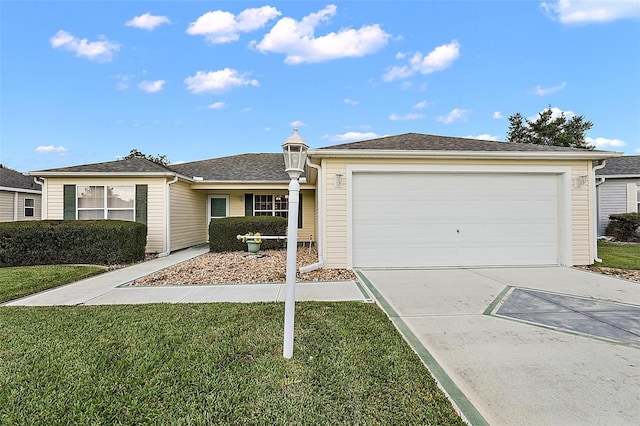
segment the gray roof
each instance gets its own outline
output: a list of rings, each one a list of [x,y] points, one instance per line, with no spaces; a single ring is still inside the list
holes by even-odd
[[[40,173],[45,174],[49,172],[60,173],[128,173],[172,173],[173,171],[169,168],[140,157],[131,158],[114,161],[89,164],[80,165],[51,169],[42,170],[30,172],[32,175]]]
[[[30,190],[41,191],[41,186],[35,183],[33,177],[25,175],[19,172],[0,164],[0,187],[4,187]]]
[[[620,157],[607,159],[605,167],[596,171],[596,174],[606,176],[623,175],[627,176],[634,175],[640,176],[640,156],[622,156]]]
[[[400,150],[443,151],[460,151],[493,152],[507,151],[512,152],[589,152],[586,149],[515,143],[493,141],[413,133],[408,133],[399,135],[389,136],[363,141],[347,143],[319,148],[318,151],[327,150]]]
[[[285,170],[283,153],[251,153],[210,159],[172,165],[170,167],[179,173],[183,175],[191,178],[195,176],[201,177],[206,181],[279,181],[288,182],[290,179]]]

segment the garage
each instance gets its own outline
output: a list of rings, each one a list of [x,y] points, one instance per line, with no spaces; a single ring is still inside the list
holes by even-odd
[[[559,173],[515,172],[482,172],[366,171],[354,171],[351,176],[350,201],[350,254],[352,267],[436,267],[534,265],[549,265],[561,263],[563,198],[562,181]]]

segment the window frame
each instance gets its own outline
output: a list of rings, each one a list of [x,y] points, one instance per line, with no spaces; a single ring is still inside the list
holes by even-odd
[[[36,204],[35,203],[35,198],[24,198],[24,206],[23,204],[24,212],[24,217],[35,217]],[[29,206],[26,205],[29,200],[32,204],[33,205]],[[30,214],[28,213],[30,210]]]
[[[230,216],[230,196],[226,195],[210,194],[208,197],[208,201],[207,206],[209,222],[213,219],[218,219]],[[212,207],[211,202],[212,204],[212,199],[225,199],[226,209],[225,216],[213,216]]]
[[[289,205],[288,194],[253,194],[253,216],[278,216],[287,219],[288,217],[288,209]],[[270,208],[259,209],[259,204],[269,204]],[[276,197],[281,197],[286,201],[276,200]],[[269,197],[269,201],[260,199],[263,197]],[[286,203],[286,208],[282,208],[283,203]],[[276,208],[277,205],[281,208]]]
[[[110,185],[76,185],[76,195],[75,199],[76,203],[76,220],[117,220],[136,221],[136,185]],[[131,207],[109,207],[109,188],[124,188],[131,189],[132,191]],[[91,187],[103,189],[102,200],[102,207],[80,207],[80,192],[85,188],[91,188]],[[109,212],[118,212],[121,211],[131,211],[131,219],[113,219],[109,218]],[[80,218],[80,211],[102,211],[102,217],[96,218]]]

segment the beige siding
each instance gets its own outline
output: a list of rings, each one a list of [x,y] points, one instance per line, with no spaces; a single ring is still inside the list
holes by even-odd
[[[0,222],[13,221],[22,221],[41,220],[42,205],[41,202],[41,194],[17,192],[17,200],[16,199],[16,192],[8,191],[0,191]],[[24,209],[24,200],[28,198],[34,200],[35,213],[33,217],[26,217]],[[16,215],[16,201],[17,201],[17,218]]]
[[[65,184],[82,185],[129,185],[144,184],[148,185],[147,224],[147,242],[146,251],[150,253],[157,253],[165,251],[166,219],[165,207],[166,199],[166,181],[165,177],[157,178],[45,178],[47,199],[45,200],[47,217],[42,219],[52,219],[59,220],[63,219],[63,189]]]
[[[14,192],[6,191],[0,191],[0,222],[14,221],[15,217],[14,216]]]
[[[372,165],[423,165],[480,166],[541,166],[570,167],[572,171],[571,200],[571,235],[572,261],[574,265],[592,263],[591,258],[593,247],[593,220],[591,220],[591,190],[588,182],[582,186],[579,182],[584,175],[593,180],[590,161],[571,161],[499,160],[440,160],[436,159],[418,160],[386,159],[382,160],[362,159],[339,159],[323,158],[322,163],[323,194],[325,214],[322,218],[324,231],[324,250],[325,268],[342,268],[347,266],[347,229],[348,225],[347,208],[347,190],[348,184],[347,165],[363,164]],[[337,182],[342,179],[341,185]]]
[[[171,198],[170,202],[171,210],[171,249],[172,251],[200,244],[206,243],[208,238],[207,231],[207,194],[200,191],[195,191],[191,189],[189,184],[180,181],[171,185]]]

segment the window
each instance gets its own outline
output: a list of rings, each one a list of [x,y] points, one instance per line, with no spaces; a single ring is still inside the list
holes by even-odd
[[[24,216],[27,217],[34,217],[35,215],[35,199],[31,198],[25,198],[24,201]]]
[[[229,216],[229,211],[228,207],[229,203],[229,197],[226,195],[214,195],[209,197],[209,209],[210,219],[223,218]]]
[[[135,186],[77,186],[77,218],[81,220],[102,219],[126,220],[133,221],[135,214]]]
[[[288,216],[288,195],[254,195],[254,207],[253,212],[254,216],[277,216],[287,218]]]

